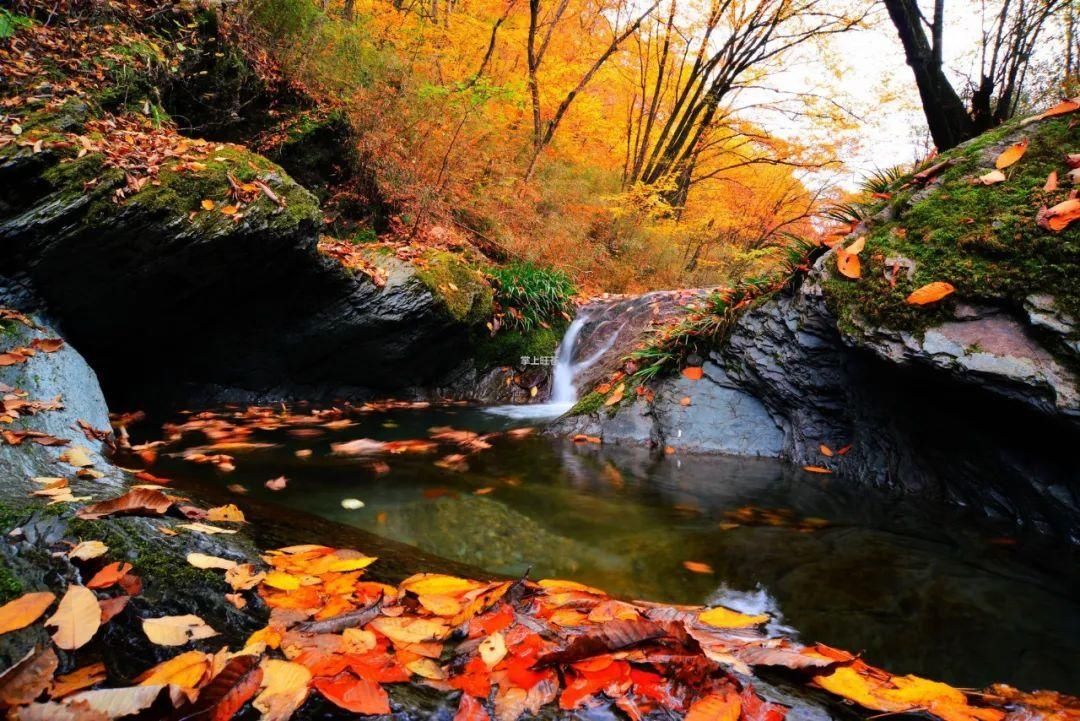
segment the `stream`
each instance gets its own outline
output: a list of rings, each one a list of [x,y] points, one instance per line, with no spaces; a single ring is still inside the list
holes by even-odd
[[[768,610],[803,639],[863,652],[873,664],[973,688],[999,680],[1022,687],[1080,691],[1080,580],[1074,552],[1041,539],[1014,538],[941,509],[929,509],[850,489],[776,461],[714,457],[652,458],[642,450],[581,444],[534,434],[523,439],[500,436],[453,468],[435,464],[459,448],[443,443],[433,452],[374,456],[334,454],[331,445],[354,439],[427,439],[431,429],[448,427],[488,432],[523,426],[528,422],[469,407],[450,406],[351,413],[349,427],[256,430],[250,440],[274,445],[235,453],[235,471],[182,460],[175,444],[154,468],[183,488],[185,481],[227,484],[236,492],[274,504],[284,514],[299,509],[501,574],[571,578],[625,597],[680,603],[721,603],[745,611]],[[713,573],[692,573],[683,561],[709,565]],[[283,475],[286,488],[272,492],[264,483]]]
[[[616,306],[618,313],[580,311],[555,356],[551,398],[543,404],[491,407],[394,403],[347,405],[335,411],[300,404],[260,410],[229,408],[176,418],[188,430],[167,446],[154,471],[183,484],[221,484],[237,495],[266,502],[284,514],[300,510],[498,574],[569,578],[626,598],[692,604],[722,604],[747,613],[769,612],[783,632],[864,654],[868,661],[897,673],[914,673],[962,687],[982,687],[994,682],[1080,694],[1080,570],[1075,549],[1043,537],[1013,537],[1011,527],[964,516],[957,510],[884,495],[772,460],[715,456],[653,456],[644,448],[611,447],[507,430],[535,428],[566,411],[576,399],[575,382],[627,333],[637,332],[627,318],[652,315],[649,297]],[[235,470],[189,460],[184,452],[233,454]],[[215,438],[223,443],[212,452],[204,445]]]

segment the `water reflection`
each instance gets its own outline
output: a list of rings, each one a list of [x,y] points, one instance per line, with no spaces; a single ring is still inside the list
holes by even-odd
[[[655,458],[643,449],[609,448],[542,438],[496,441],[493,449],[468,457],[466,469],[455,472],[433,464],[440,454],[386,457],[390,471],[378,474],[368,460],[330,454],[329,443],[364,437],[384,440],[425,437],[433,425],[493,429],[511,422],[488,415],[454,409],[380,414],[362,419],[357,425],[311,438],[268,433],[258,437],[281,445],[238,456],[236,472],[225,474],[173,460],[164,475],[197,475],[247,487],[251,495],[360,527],[440,555],[503,573],[569,577],[627,597],[683,603],[719,602],[747,612],[767,611],[803,638],[866,653],[868,660],[897,672],[917,673],[972,687],[999,680],[1023,687],[1080,692],[1076,659],[1080,657],[1080,580],[1073,551],[1036,539],[1012,539],[942,511],[848,487],[828,476],[813,476],[772,461],[722,458]],[[262,484],[281,474],[289,478],[287,489],[271,493]],[[712,574],[693,573],[682,565],[687,560],[711,566]],[[340,505],[343,498],[361,498],[365,508],[349,511]],[[294,455],[300,449],[313,451],[306,459]]]

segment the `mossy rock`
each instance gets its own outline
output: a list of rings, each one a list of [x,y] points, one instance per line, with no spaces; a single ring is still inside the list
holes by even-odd
[[[562,336],[562,328],[536,328],[530,331],[510,330],[501,330],[493,337],[485,331],[475,342],[475,357],[478,368],[488,368],[502,366],[520,366],[522,357],[550,357],[555,355],[557,346]]]
[[[1069,187],[1049,192],[1042,189],[1052,170],[1065,177],[1064,155],[1080,147],[1080,128],[1072,127],[1068,118],[1045,120],[1022,127],[1015,124],[999,128],[953,150],[946,157],[954,162],[931,188],[918,192],[902,187],[911,177],[898,182],[887,210],[869,221],[862,258],[862,277],[855,282],[838,275],[833,256],[826,260],[829,273],[823,284],[829,308],[835,313],[844,332],[857,336],[861,325],[919,332],[950,318],[956,300],[1019,308],[1029,294],[1044,293],[1054,296],[1060,310],[1075,315],[1080,312],[1080,223],[1055,234],[1036,226],[1037,211],[1067,199]],[[989,186],[972,183],[973,179],[990,171],[997,153],[1024,137],[1031,142],[1021,161],[1006,169],[1007,182]],[[927,308],[908,305],[904,300],[914,289],[933,281],[946,281],[957,287],[955,297]],[[916,268],[911,279],[902,272],[894,287],[885,277],[885,260],[896,256],[914,260]]]
[[[489,319],[493,312],[493,290],[481,272],[466,262],[459,256],[446,251],[428,251],[416,264],[416,276],[440,303],[454,320],[469,325],[481,325]]]

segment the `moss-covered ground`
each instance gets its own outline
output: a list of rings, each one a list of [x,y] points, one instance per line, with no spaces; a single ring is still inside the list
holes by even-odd
[[[1041,206],[1052,206],[1066,199],[1071,189],[1066,179],[1065,153],[1080,150],[1080,130],[1066,117],[1037,122],[1021,129],[1013,125],[994,130],[947,154],[955,163],[944,171],[935,190],[918,192],[902,187],[911,177],[898,181],[888,202],[895,218],[873,226],[866,235],[866,247],[861,254],[863,270],[860,280],[848,280],[835,272],[835,259],[829,259],[831,275],[824,285],[828,303],[846,332],[856,333],[861,322],[897,329],[920,331],[949,317],[955,299],[1019,306],[1027,295],[1042,292],[1054,295],[1060,309],[1073,314],[1080,312],[1080,223],[1056,233],[1037,227],[1036,214]],[[1009,142],[1026,137],[1031,142],[1022,160],[1005,170],[1008,181],[990,186],[972,183],[973,179],[992,170],[994,155]],[[924,308],[908,305],[904,300],[911,291],[932,281],[946,281],[957,287],[954,299]],[[894,257],[908,258],[917,264],[913,278],[902,273],[893,287],[885,277],[885,259]],[[1059,190],[1047,192],[1042,189],[1053,170],[1062,178]]]

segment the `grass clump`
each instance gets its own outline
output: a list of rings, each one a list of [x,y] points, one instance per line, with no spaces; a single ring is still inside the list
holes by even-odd
[[[516,262],[490,269],[488,273],[496,290],[495,299],[499,306],[504,326],[527,333],[546,326],[563,326],[573,312],[572,296],[577,292],[572,281],[563,271],[543,267],[527,262]]]

